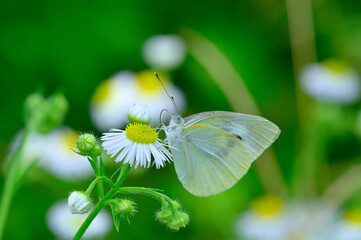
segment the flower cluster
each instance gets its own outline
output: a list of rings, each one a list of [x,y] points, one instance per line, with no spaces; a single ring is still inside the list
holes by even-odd
[[[164,203],[161,209],[161,210],[156,213],[156,218],[162,223],[167,225],[170,229],[178,231],[181,227],[185,227],[188,224],[189,220],[189,215],[181,210],[181,204],[177,201],[173,200],[169,203]]]
[[[63,95],[59,94],[55,94],[46,99],[42,95],[38,94],[32,94],[26,99],[25,104],[25,120],[28,126],[33,130],[44,134],[49,132],[61,124],[63,121],[68,108],[68,103],[66,99]]]
[[[71,214],[83,216],[89,214],[88,217],[93,217],[97,215],[102,207],[109,206],[113,216],[113,223],[118,232],[123,218],[130,224],[130,217],[134,215],[136,211],[136,203],[129,199],[124,197],[120,198],[115,195],[119,193],[128,194],[142,194],[153,197],[161,202],[162,206],[161,210],[156,215],[158,220],[167,225],[170,229],[177,230],[186,226],[189,220],[188,214],[181,210],[181,206],[177,201],[173,201],[157,190],[137,187],[120,187],[131,167],[135,168],[139,166],[148,167],[152,166],[152,159],[156,168],[163,167],[167,161],[171,161],[172,157],[164,141],[159,139],[157,131],[148,124],[151,122],[150,110],[147,106],[135,105],[129,110],[128,115],[129,123],[124,130],[116,129],[112,129],[101,137],[103,144],[98,144],[96,138],[93,134],[87,133],[81,135],[77,138],[76,143],[77,150],[73,151],[82,156],[86,156],[96,176],[86,191],[73,191],[68,198],[68,207]],[[118,178],[115,182],[110,178],[105,175],[101,152],[103,150],[118,162],[123,162]],[[99,197],[99,201],[94,209],[92,210],[92,202],[95,200],[89,196],[96,185]],[[73,238],[78,240],[85,232],[89,225],[83,225],[92,221],[85,221]],[[105,194],[104,184],[110,185],[110,190]],[[92,215],[88,212],[92,211]]]

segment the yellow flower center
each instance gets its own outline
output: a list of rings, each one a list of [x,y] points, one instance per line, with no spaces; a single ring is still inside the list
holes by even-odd
[[[337,73],[341,73],[346,71],[350,69],[350,66],[345,62],[340,60],[334,59],[329,59],[322,62],[322,64],[327,68],[333,72],[337,74]]]
[[[276,196],[268,195],[259,198],[253,202],[251,208],[256,212],[261,215],[265,217],[273,217],[277,215],[281,212],[282,208],[282,200]]]
[[[72,154],[74,153],[70,150],[76,147],[76,140],[79,135],[78,133],[73,130],[66,130],[62,133],[61,137],[61,141],[63,145],[63,148],[66,153]]]
[[[357,224],[361,224],[361,208],[355,208],[353,209],[347,210],[344,214],[344,219],[349,222],[352,223]]]
[[[92,102],[96,104],[99,103],[103,102],[108,97],[110,90],[110,79],[106,79],[108,80],[103,81],[97,88],[93,96],[92,101]]]
[[[162,87],[161,85],[155,76],[153,71],[149,70],[145,70],[136,74],[137,81],[139,90],[143,93],[141,94],[151,95],[155,95],[162,91]],[[160,77],[162,81],[166,81],[165,77],[164,76],[160,74]]]
[[[134,142],[139,143],[146,143],[148,144],[156,142],[157,138],[158,138],[158,134],[154,129],[147,125],[139,123],[134,123],[136,124],[130,124],[125,128],[126,134],[127,137]]]

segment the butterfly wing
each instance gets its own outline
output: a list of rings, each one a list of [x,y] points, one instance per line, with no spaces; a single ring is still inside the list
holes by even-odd
[[[233,186],[247,171],[250,167],[251,161],[248,151],[243,143],[231,134],[221,129],[209,126],[196,124],[188,127],[181,133],[182,141],[170,141],[171,149],[173,156],[176,170],[178,177],[186,189],[193,194],[197,196],[207,196],[219,193]]]
[[[232,134],[241,140],[248,150],[251,158],[252,162],[255,160],[276,140],[280,133],[280,129],[276,125],[264,118],[256,116],[238,113],[230,112],[215,111],[213,112],[205,112],[192,115],[184,119],[186,123],[186,127],[196,124],[206,125],[222,129]]]

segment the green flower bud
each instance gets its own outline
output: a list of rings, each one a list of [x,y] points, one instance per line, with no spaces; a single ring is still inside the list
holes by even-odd
[[[75,191],[71,193],[68,199],[68,205],[69,209],[72,214],[84,214],[90,211],[91,207],[91,201],[89,196],[83,192],[79,191]]]
[[[113,206],[115,211],[119,214],[125,217],[126,217],[135,213],[136,212],[135,208],[135,204],[133,201],[126,199],[117,199],[116,203]]]
[[[181,205],[178,201],[174,200],[171,201],[173,205],[176,210],[180,210],[181,209]]]
[[[63,95],[57,94],[51,96],[46,100],[42,114],[42,122],[40,126],[39,124],[39,128],[38,131],[42,133],[47,133],[49,132],[60,125],[61,125],[65,117],[65,115],[68,109],[68,103],[66,99]]]
[[[39,125],[41,125],[43,117],[42,113],[43,113],[44,110],[45,100],[43,96],[39,94],[35,93],[28,96],[25,101],[24,106],[24,114],[25,122],[29,124],[30,126],[36,130],[37,130]]]
[[[167,222],[168,227],[174,230],[178,231],[181,227],[185,227],[188,224],[189,220],[189,215],[184,212],[179,211],[174,215],[172,216],[169,222]]]
[[[82,154],[87,155],[92,152],[96,145],[96,139],[93,134],[86,133],[79,136],[76,142],[77,147],[79,150],[81,155]]]
[[[29,117],[35,112],[42,108],[45,101],[43,96],[39,94],[35,93],[36,94],[32,94],[27,97],[24,104],[26,117]]]
[[[68,103],[66,99],[63,95],[57,94],[52,96],[45,100],[42,95],[38,94],[32,94],[26,99],[25,104],[25,120],[27,124],[32,130],[37,131],[44,134],[48,133],[58,126],[62,124],[68,107]]]
[[[161,210],[156,213],[156,217],[160,222],[165,224],[169,222],[172,216],[172,214],[171,210],[163,208]]]
[[[135,105],[129,110],[128,114],[128,118],[131,124],[132,123],[137,123],[148,124],[151,122],[150,111],[148,107],[147,106]]]
[[[56,95],[52,95],[52,96],[48,98],[47,103],[47,110],[49,111],[48,116],[49,120],[51,120],[57,124],[62,122],[66,113],[68,109],[68,103],[66,99],[63,95],[57,94]]]
[[[97,144],[96,144],[92,150],[91,152],[91,156],[92,156],[96,157],[101,155],[102,151],[102,149],[101,145]]]

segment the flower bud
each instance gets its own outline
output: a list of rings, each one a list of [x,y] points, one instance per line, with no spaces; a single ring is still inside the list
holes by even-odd
[[[45,100],[43,96],[39,94],[35,93],[28,96],[25,101],[24,106],[24,117],[25,121],[29,126],[35,130],[38,130],[38,126],[42,124],[43,114],[45,104]]]
[[[132,123],[136,123],[149,124],[151,120],[150,114],[150,110],[148,106],[135,105],[129,110],[128,114],[128,118],[131,124]]]
[[[161,210],[156,213],[156,217],[160,222],[165,224],[169,222],[172,216],[172,214],[171,210],[163,208]]]
[[[63,95],[57,94],[51,96],[45,100],[42,95],[38,94],[32,94],[26,99],[25,104],[25,120],[28,126],[33,130],[44,134],[48,133],[57,127],[62,124],[68,107],[68,103],[66,99]]]
[[[44,108],[42,112],[42,122],[39,126],[39,127],[38,131],[45,134],[49,132],[60,125],[63,121],[65,117],[65,115],[68,109],[68,103],[66,99],[63,95],[60,94],[56,94],[51,96],[45,101]]]
[[[179,211],[174,215],[173,215],[168,223],[167,222],[168,227],[172,229],[177,231],[182,227],[184,227],[188,224],[189,220],[189,215],[184,212]]]
[[[101,155],[102,151],[102,149],[101,145],[97,144],[96,144],[92,150],[91,152],[91,156],[92,156],[96,157]]]
[[[43,96],[39,94],[35,93],[30,95],[26,98],[24,105],[25,109],[26,118],[30,117],[33,113],[43,107],[44,101],[45,101]]]
[[[135,213],[136,212],[135,208],[135,204],[133,201],[126,199],[117,199],[117,201],[114,206],[114,210],[119,214],[125,217],[126,217]]]
[[[79,136],[76,142],[77,147],[79,150],[81,155],[82,154],[87,155],[91,153],[95,147],[96,145],[96,139],[93,134],[86,133]]]
[[[181,204],[177,201],[176,200],[172,200],[172,203],[175,209],[178,210],[181,208]]]
[[[89,196],[83,192],[79,191],[75,191],[71,193],[68,199],[68,205],[69,209],[72,214],[84,214],[90,211],[91,207],[91,201]]]
[[[58,125],[63,121],[65,114],[68,109],[68,103],[66,99],[63,95],[59,94],[57,94],[50,96],[47,100],[47,104],[48,118],[50,122],[51,120],[53,124]]]

